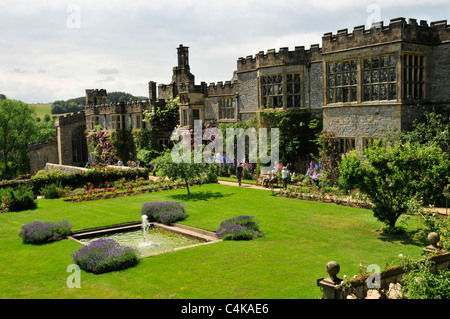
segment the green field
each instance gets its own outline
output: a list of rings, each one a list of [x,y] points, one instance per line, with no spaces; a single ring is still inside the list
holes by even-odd
[[[41,120],[44,118],[45,114],[49,114],[51,117],[51,104],[31,104],[31,106],[35,107],[36,111],[37,117],[41,118]]]
[[[192,187],[192,197],[186,196],[186,188],[112,199],[74,203],[65,202],[61,199],[40,199],[36,210],[0,214],[0,297],[18,299],[27,298],[72,299],[101,298],[133,298],[248,299],[315,299],[321,297],[321,291],[316,285],[316,279],[327,276],[325,264],[333,259],[341,264],[340,277],[357,275],[361,261],[366,265],[378,264],[382,269],[401,254],[415,258],[420,257],[425,243],[413,240],[412,233],[418,228],[414,218],[410,218],[405,225],[409,232],[401,236],[385,236],[379,230],[382,225],[373,216],[372,211],[323,203],[271,196],[271,192],[262,190],[214,184]],[[137,266],[122,271],[96,275],[81,271],[81,288],[67,288],[68,273],[67,268],[72,262],[71,255],[82,246],[78,242],[66,240],[38,246],[23,243],[18,235],[22,225],[35,221],[54,221],[71,220],[73,231],[140,220],[140,208],[145,201],[183,201],[189,217],[181,223],[215,232],[222,220],[241,215],[254,215],[266,237],[249,241],[225,241],[144,258]]]

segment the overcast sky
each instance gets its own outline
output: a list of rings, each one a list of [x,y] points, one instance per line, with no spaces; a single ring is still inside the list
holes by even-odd
[[[103,88],[109,92],[122,91],[138,96],[148,96],[148,81],[167,84],[171,82],[172,68],[177,65],[176,48],[181,44],[189,47],[191,72],[195,75],[196,84],[231,80],[238,58],[281,47],[288,47],[291,51],[296,46],[305,46],[306,50],[313,44],[321,44],[322,34],[346,28],[351,32],[356,25],[367,25],[373,20],[383,21],[386,26],[391,19],[400,17],[431,21],[447,20],[450,7],[450,0],[382,0],[378,1],[320,0],[225,0],[94,0],[0,0],[0,92],[10,98],[30,103],[46,103],[85,95],[85,89]]]

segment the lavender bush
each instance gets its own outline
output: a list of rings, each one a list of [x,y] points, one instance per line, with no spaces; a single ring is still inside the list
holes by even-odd
[[[72,226],[70,224],[68,220],[63,220],[62,223],[36,221],[22,226],[19,236],[23,238],[23,242],[27,243],[36,244],[41,244],[60,240],[66,237],[71,231]]]
[[[73,261],[82,269],[88,272],[98,274],[125,269],[133,266],[139,263],[140,260],[138,251],[132,247],[122,246],[116,241],[112,239],[99,239],[81,248],[72,255]]]
[[[180,220],[184,220],[187,216],[185,210],[185,208],[183,204],[179,202],[166,201],[164,202],[150,202],[144,203],[141,209],[141,215],[145,215],[148,217],[148,221],[156,221],[168,225]]]
[[[179,209],[175,209],[171,210],[167,210],[161,213],[158,218],[158,221],[164,224],[169,225],[176,222],[180,220],[184,220],[187,216],[185,212],[183,210]]]
[[[230,219],[226,220],[221,223],[219,229],[216,231],[216,235],[220,238],[224,240],[249,240],[255,238],[263,237],[265,235],[259,231],[259,227],[255,220],[253,216],[237,216]]]

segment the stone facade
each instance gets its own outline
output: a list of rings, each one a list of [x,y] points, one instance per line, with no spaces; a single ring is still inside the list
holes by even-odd
[[[255,116],[258,112],[276,108],[294,112],[308,109],[323,118],[324,129],[334,131],[339,138],[341,153],[355,148],[361,151],[370,140],[379,137],[390,128],[408,129],[413,121],[429,106],[440,105],[448,109],[450,105],[450,90],[445,80],[450,76],[450,29],[446,20],[429,23],[413,19],[395,18],[389,24],[375,23],[367,30],[362,26],[357,26],[350,34],[347,29],[332,33],[326,33],[322,38],[322,47],[316,44],[307,49],[303,46],[297,46],[291,51],[287,48],[273,49],[237,59],[237,68],[229,81],[207,84],[203,82],[197,85],[189,65],[189,48],[181,45],[177,48],[178,64],[174,68],[170,84],[159,84],[149,81],[149,100],[115,104],[106,104],[106,90],[86,90],[86,104],[85,123],[87,130],[93,130],[97,124],[108,129],[122,129],[145,128],[142,111],[151,110],[152,106],[163,106],[170,96],[180,98],[180,126],[192,129],[194,120],[225,122],[244,121]],[[73,155],[70,151],[70,136],[58,131],[59,162],[69,163]],[[73,127],[65,125],[72,134]]]
[[[50,140],[36,143],[31,143],[28,148],[29,152],[30,160],[30,173],[33,175],[46,166],[46,163],[59,163],[58,150],[58,142],[56,138]]]
[[[388,27],[380,23],[374,24],[371,29],[365,31],[364,26],[356,27],[351,34],[346,30],[341,30],[335,35],[328,33],[324,35],[322,51],[324,71],[324,97],[323,108],[324,128],[334,131],[344,141],[351,139],[357,149],[362,151],[366,140],[380,137],[388,128],[409,129],[412,123],[420,114],[414,105],[432,106],[441,105],[448,108],[450,104],[450,91],[443,80],[449,72],[450,66],[449,52],[450,30],[446,21],[433,22],[429,26],[426,21],[420,21],[419,25],[415,19],[410,19],[408,24],[404,18],[392,19]],[[329,88],[331,83],[329,67],[345,61],[354,61],[356,78],[354,99],[331,101]],[[375,99],[373,89],[377,89]]]
[[[77,113],[62,115],[55,118],[56,136],[51,140],[35,143],[30,143],[28,148],[30,159],[30,170],[32,175],[38,171],[45,168],[46,164],[49,163],[64,165],[73,165],[88,162],[88,156],[87,141],[85,136],[86,126],[86,119],[85,112],[79,112]]]

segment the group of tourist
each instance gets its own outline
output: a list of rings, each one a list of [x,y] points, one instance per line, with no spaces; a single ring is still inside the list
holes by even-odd
[[[273,169],[270,174],[265,174],[263,178],[261,186],[263,186],[267,188],[269,187],[273,187],[273,185],[277,180],[277,175],[276,173]],[[236,175],[239,186],[241,186],[241,185],[243,173],[244,166],[243,168],[244,163],[238,163],[236,167]],[[288,167],[284,166],[281,171],[283,187],[283,189],[287,189],[288,176],[290,172],[287,168]]]

